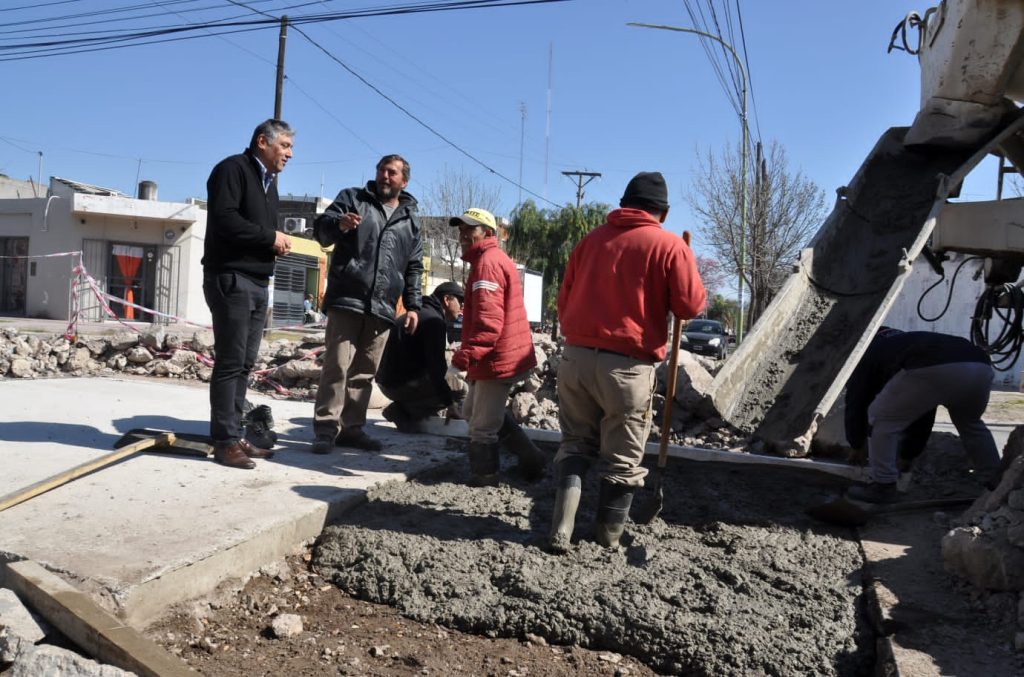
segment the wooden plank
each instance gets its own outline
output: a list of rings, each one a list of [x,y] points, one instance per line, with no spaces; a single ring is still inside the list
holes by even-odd
[[[783,467],[792,469],[816,471],[838,476],[857,481],[866,481],[867,476],[865,468],[834,462],[747,453],[740,451],[735,451],[674,445],[668,445],[668,453],[669,457],[702,462],[734,463],[748,465]],[[442,418],[434,417],[425,420],[421,426],[426,434],[450,437],[468,437],[468,427],[465,421],[453,420],[446,424]],[[559,443],[561,439],[560,432],[547,430],[523,428],[524,432],[535,442]],[[648,443],[645,454],[657,455],[660,447],[655,443]]]
[[[155,438],[145,439],[104,455],[42,480],[33,484],[0,497],[0,511],[4,510],[46,492],[63,485],[77,478],[157,445],[168,446],[174,443],[176,437],[171,433],[167,433]]]
[[[142,677],[193,677],[196,673],[185,663],[145,637],[99,606],[86,595],[30,559],[3,565],[3,584],[21,597],[36,612],[57,628],[86,653],[98,661],[131,671]]]

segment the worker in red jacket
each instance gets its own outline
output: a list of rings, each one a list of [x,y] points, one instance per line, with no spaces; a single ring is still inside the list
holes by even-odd
[[[526,378],[536,362],[530,327],[527,319],[520,278],[513,262],[498,246],[496,221],[491,212],[472,207],[461,216],[450,219],[450,225],[458,228],[463,260],[471,265],[471,270],[465,288],[461,345],[454,355],[446,377],[452,390],[459,389],[464,376],[470,385],[461,413],[469,425],[470,485],[491,486],[498,484],[500,438],[508,430],[510,415],[506,415],[506,403],[512,386]],[[519,430],[514,438],[521,468],[528,477],[535,478],[543,467],[544,454]],[[513,419],[510,423],[518,429]]]
[[[694,317],[705,305],[706,295],[692,251],[682,238],[662,228],[669,209],[667,187],[659,172],[641,172],[631,179],[617,209],[608,214],[606,223],[586,235],[572,251],[558,299],[558,313],[566,346],[559,365],[557,383],[562,441],[555,460],[560,478],[549,544],[554,552],[569,550],[584,474],[593,463],[601,477],[597,519],[597,541],[607,548],[619,543],[635,490],[642,486],[647,472],[641,465],[650,428],[656,364],[665,358],[669,311],[682,321]]]

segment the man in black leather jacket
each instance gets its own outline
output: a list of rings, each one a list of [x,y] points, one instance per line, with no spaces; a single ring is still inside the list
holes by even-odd
[[[421,304],[422,250],[421,228],[417,220],[417,200],[404,190],[409,183],[410,165],[398,155],[387,155],[378,162],[375,180],[368,182],[365,188],[346,188],[314,223],[315,238],[324,246],[334,245],[328,272],[327,287],[321,309],[328,316],[323,363],[314,416],[314,453],[328,454],[335,445],[374,451],[381,450],[382,444],[363,431],[374,378],[389,332],[395,319],[397,302],[401,297],[406,313],[402,331],[415,333]]]

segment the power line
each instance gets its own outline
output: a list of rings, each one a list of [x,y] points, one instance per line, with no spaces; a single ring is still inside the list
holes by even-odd
[[[22,60],[86,52],[101,51],[128,47],[265,29],[280,22],[279,18],[235,0],[228,1],[267,18],[243,20],[221,20],[178,26],[157,28],[129,33],[114,31],[99,37],[56,40],[0,46],[0,53],[7,52],[0,61]],[[567,2],[572,0],[445,0],[433,2],[420,2],[386,8],[377,7],[337,13],[297,16],[288,21],[298,33],[353,76],[408,117],[449,146],[500,179],[555,207],[559,205],[538,194],[498,171],[460,146],[385,93],[312,38],[296,24],[311,24],[350,18],[431,12],[506,7]],[[205,35],[179,35],[203,30]],[[127,42],[132,44],[111,44]]]
[[[415,122],[458,152],[499,178],[535,197],[555,207],[559,205],[523,186],[490,166],[470,153],[410,111],[384,92],[375,86],[299,28],[295,27],[296,31],[335,62],[365,85]]]
[[[746,72],[747,92],[754,114],[758,141],[762,140],[752,82],[753,81],[745,38],[745,34],[739,0],[735,0],[735,21],[727,0],[724,1],[721,12],[715,10],[715,0],[706,0],[706,17],[703,3],[695,5],[694,0],[683,0],[692,22],[698,29],[713,35],[717,35],[730,44],[736,46],[735,25],[739,28],[739,43]],[[739,116],[742,94],[742,76],[735,61],[727,52],[723,44],[702,37],[701,42],[707,56],[730,103]],[[728,78],[724,73],[728,69]],[[723,24],[725,28],[723,38]]]
[[[758,142],[762,141],[761,131],[759,125],[759,119],[754,91],[752,76],[748,56],[748,52],[745,39],[745,34],[739,0],[736,0],[736,10],[739,24],[743,55],[746,67],[748,90],[754,115]]]
[[[559,205],[530,190],[514,180],[504,175],[473,155],[427,123],[369,81],[298,27],[292,27],[310,43],[334,61],[346,71],[411,119],[429,132],[460,153],[492,174],[523,191],[556,207]],[[249,8],[239,0],[227,0],[233,4],[264,15],[268,13]],[[533,0],[521,4],[533,4]],[[537,0],[541,2],[547,2],[553,0]]]

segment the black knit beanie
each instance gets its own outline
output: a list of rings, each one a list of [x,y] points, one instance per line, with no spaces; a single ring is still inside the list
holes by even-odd
[[[669,208],[667,188],[664,178],[660,172],[640,172],[630,180],[620,201],[620,207],[626,207],[651,208],[664,211]]]

